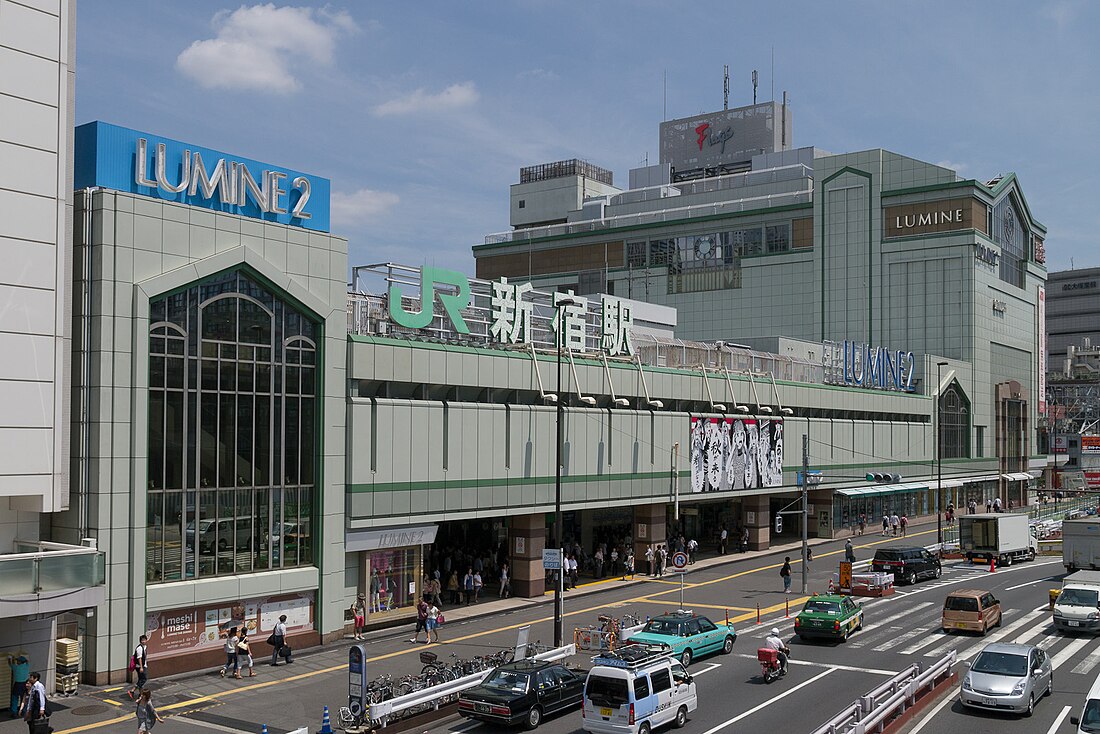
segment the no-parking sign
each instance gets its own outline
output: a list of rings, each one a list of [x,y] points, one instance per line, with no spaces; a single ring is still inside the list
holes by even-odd
[[[671,558],[672,564],[671,570],[674,572],[684,572],[688,563],[688,554],[683,551],[677,551],[673,553]]]

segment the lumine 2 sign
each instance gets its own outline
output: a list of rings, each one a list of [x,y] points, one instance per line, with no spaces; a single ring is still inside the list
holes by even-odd
[[[76,127],[75,135],[74,181],[77,189],[96,187],[132,193],[147,197],[323,232],[329,231],[330,182],[324,178],[186,143],[97,121]]]

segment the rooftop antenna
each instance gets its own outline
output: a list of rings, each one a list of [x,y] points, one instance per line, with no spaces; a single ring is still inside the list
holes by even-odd
[[[756,105],[757,101],[758,72],[754,69],[752,72],[753,98],[753,104]]]
[[[770,73],[771,81],[770,79],[771,86],[770,99],[774,102],[775,97],[774,90],[774,44],[771,48],[771,75]]]
[[[663,100],[662,121],[667,120],[667,69],[663,71]]]
[[[724,65],[724,110],[728,110],[729,86],[729,69],[728,65]]]

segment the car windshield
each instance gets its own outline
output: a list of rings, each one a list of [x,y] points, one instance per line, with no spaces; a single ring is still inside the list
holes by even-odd
[[[527,673],[518,672],[513,670],[502,669],[498,669],[487,678],[482,684],[483,687],[520,693],[526,692],[528,687],[529,677]]]
[[[947,611],[978,612],[978,600],[972,597],[950,596],[945,601],[944,609]]]
[[[653,619],[647,623],[642,632],[669,635],[679,635],[679,630],[680,622],[675,620]]]
[[[205,533],[211,528],[214,523],[214,520],[201,520],[199,523],[199,532]],[[185,529],[194,532],[195,520],[190,520]]]
[[[983,651],[975,661],[971,668],[972,672],[1018,677],[1026,676],[1028,659],[1026,655],[999,652]]]
[[[876,561],[895,561],[902,560],[904,556],[903,552],[888,550],[877,550],[874,559]]]
[[[1100,699],[1089,699],[1085,706],[1081,717],[1080,726],[1081,730],[1092,732],[1100,732]]]
[[[1098,593],[1096,590],[1068,588],[1062,591],[1057,598],[1058,605],[1068,605],[1098,607]]]
[[[839,604],[835,602],[821,601],[812,600],[807,602],[804,608],[805,612],[830,614],[833,615],[839,614],[841,610]]]
[[[614,678],[597,675],[590,675],[586,685],[586,695],[594,705],[605,706],[619,706],[628,702],[627,680],[620,678]]]

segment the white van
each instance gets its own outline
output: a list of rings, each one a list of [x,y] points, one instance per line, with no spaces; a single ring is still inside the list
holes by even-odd
[[[1100,677],[1098,677],[1086,695],[1086,699],[1079,716],[1073,716],[1070,720],[1075,727],[1078,734],[1097,734],[1100,730]]]
[[[633,644],[593,657],[593,666],[586,679],[582,704],[583,729],[594,734],[649,734],[654,728],[670,723],[679,728],[685,724],[689,713],[697,709],[696,686],[684,667],[673,657],[671,646]]]

